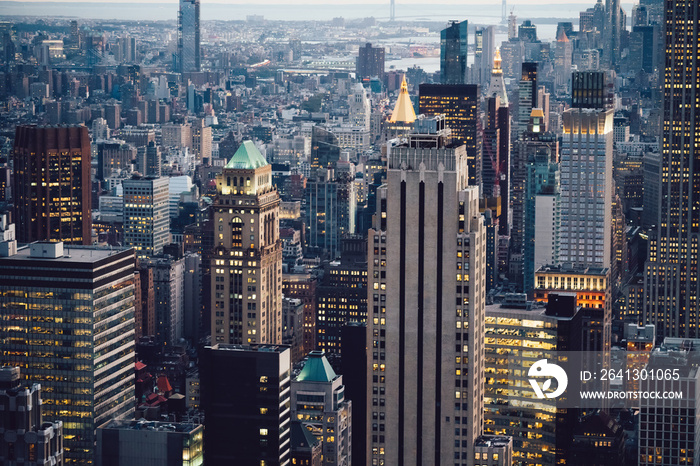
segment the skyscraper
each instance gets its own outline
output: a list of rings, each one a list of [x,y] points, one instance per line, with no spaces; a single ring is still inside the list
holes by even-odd
[[[467,84],[467,78],[468,33],[468,23],[466,20],[461,22],[455,21],[451,21],[446,29],[441,31],[440,81],[443,84]]]
[[[179,72],[195,72],[200,71],[201,64],[200,51],[200,0],[180,0],[179,6],[178,23],[178,48]]]
[[[376,222],[368,237],[369,250],[367,342],[368,346],[368,456],[365,464],[440,465],[450,463],[473,464],[475,441],[483,430],[483,354],[486,234],[479,208],[478,187],[468,185],[466,149],[462,144],[448,146],[443,118],[416,120],[417,129],[404,145],[393,147],[388,155],[388,184],[378,190]]]
[[[94,460],[95,429],[114,417],[134,415],[134,275],[135,261],[133,249],[105,249],[78,246],[64,248],[63,243],[37,243],[17,250],[16,254],[0,258],[0,309],[4,310],[0,324],[0,351],[4,364],[21,366],[24,380],[40,383],[43,390],[43,413],[49,420],[62,420],[66,463],[89,464]]]
[[[124,213],[124,244],[134,247],[138,257],[150,257],[161,254],[164,246],[170,243],[170,231],[168,203],[169,189],[169,179],[148,177],[142,178],[136,177],[123,181]]]
[[[373,77],[378,77],[382,82],[384,78],[385,54],[385,49],[382,47],[372,47],[372,43],[366,43],[364,47],[360,47],[358,58],[356,64],[356,77],[358,81],[370,80]]]
[[[44,127],[40,126],[16,126],[13,156],[14,172],[13,182],[14,220],[17,226],[17,241],[21,243],[50,240],[87,245],[92,244],[91,193],[91,155],[90,142],[87,126]]]
[[[560,261],[580,265],[610,267],[612,223],[611,212],[612,195],[613,121],[613,110],[574,108],[563,112],[563,135],[561,149],[561,211],[562,215]]]
[[[496,50],[487,96],[487,105],[486,126],[484,130],[484,162],[482,166],[483,190],[483,198],[495,198],[497,203],[496,210],[500,211],[498,231],[500,235],[508,235],[511,220],[510,197],[510,122],[508,100],[501,65],[501,58],[499,50]]]
[[[211,253],[211,334],[213,343],[243,344],[254,343],[276,344],[282,341],[282,247],[279,235],[279,196],[272,183],[272,168],[251,141],[245,141],[229,161],[217,179],[217,196],[213,202],[214,228],[213,249]]]
[[[518,114],[516,140],[519,139],[520,134],[527,131],[530,120],[532,109],[538,107],[538,93],[537,72],[538,64],[535,62],[524,62],[521,69],[522,71],[518,89]]]
[[[697,258],[700,235],[700,173],[696,173],[700,156],[696,146],[700,141],[700,104],[697,100],[700,86],[696,79],[698,73],[696,56],[700,53],[700,29],[695,21],[700,16],[700,3],[692,0],[680,0],[667,3],[665,19],[665,75],[664,84],[660,206],[657,227],[650,239],[649,259],[645,271],[645,288],[647,292],[643,322],[655,324],[660,337],[668,336],[694,338],[699,335],[698,302],[700,295],[700,283],[697,279],[698,273]]]
[[[475,31],[475,49],[474,62],[471,82],[484,86],[488,84],[490,73],[494,58],[495,37],[494,26],[488,26],[484,27],[477,27]]]
[[[283,466],[290,464],[291,448],[290,442],[291,412],[290,408],[291,350],[284,346],[254,345],[250,346],[217,344],[205,347],[200,360],[201,395],[206,430],[204,452],[206,466],[245,465]]]
[[[444,114],[446,123],[450,130],[452,139],[459,144],[464,144],[467,152],[468,176],[468,184],[481,187],[482,157],[482,142],[478,137],[478,126],[480,102],[480,87],[476,85],[458,85],[420,84],[419,89],[419,113],[427,116]]]

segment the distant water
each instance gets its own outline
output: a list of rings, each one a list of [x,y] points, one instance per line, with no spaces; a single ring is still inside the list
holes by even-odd
[[[62,17],[90,19],[142,20],[175,21],[178,7],[177,3],[166,4],[160,3],[132,3],[88,2],[84,3],[66,2],[30,2],[0,1],[0,16],[18,15],[23,16]],[[371,4],[345,4],[297,5],[231,4],[201,2],[201,16],[203,20],[245,20],[248,15],[262,15],[265,19],[274,20],[306,21],[311,20],[329,20],[335,17],[343,17],[347,19],[374,17],[380,20],[389,19],[389,0],[385,5]],[[482,24],[495,24],[501,21],[500,5],[455,5],[433,4],[425,5],[396,3],[396,20],[416,20],[445,21],[451,19],[468,19],[472,22]],[[592,6],[596,2],[576,4],[517,5],[513,8],[519,20],[530,18],[558,18],[578,21],[579,12]],[[631,5],[623,5],[629,15]]]

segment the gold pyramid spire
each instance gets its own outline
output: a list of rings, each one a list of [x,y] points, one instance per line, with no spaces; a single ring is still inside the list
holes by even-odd
[[[416,118],[415,112],[408,92],[406,79],[404,74],[401,85],[400,92],[391,117],[389,121],[393,123],[398,122],[413,123]]]
[[[496,48],[495,54],[494,57],[494,62],[492,72],[492,74],[502,74],[502,60],[500,52],[500,48]]]

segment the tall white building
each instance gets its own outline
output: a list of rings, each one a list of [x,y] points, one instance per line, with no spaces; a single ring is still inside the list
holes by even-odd
[[[369,132],[370,126],[371,106],[369,98],[367,96],[367,92],[362,84],[358,83],[353,88],[348,97],[349,112],[348,113],[348,120],[350,125],[361,127]]]
[[[474,464],[474,443],[483,430],[484,350],[484,318],[486,231],[479,210],[479,188],[467,185],[468,165],[466,147],[446,144],[449,131],[444,128],[444,119],[436,117],[430,134],[411,134],[405,144],[391,148],[388,158],[388,183],[377,191],[377,211],[374,228],[369,230],[368,303],[368,406],[367,419],[368,465],[411,465]]]
[[[167,177],[155,178],[149,177],[143,178],[136,177],[122,181],[124,204],[124,239],[125,245],[134,247],[138,257],[150,257],[161,254],[164,246],[170,242],[169,206],[169,181]]]
[[[581,265],[610,267],[611,230],[612,172],[613,146],[613,110],[587,109],[568,109],[563,115],[563,136],[561,150],[561,236],[559,261]]]

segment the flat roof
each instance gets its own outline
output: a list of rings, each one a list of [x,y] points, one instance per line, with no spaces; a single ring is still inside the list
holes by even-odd
[[[100,261],[132,249],[128,247],[108,247],[90,246],[68,245],[64,244],[64,255],[57,258],[37,257],[30,257],[30,249],[29,245],[23,246],[17,249],[17,254],[6,257],[0,257],[0,262],[17,260],[26,261],[66,263],[74,263],[78,262],[85,263],[96,263]]]
[[[113,420],[101,428],[104,429],[137,430],[150,431],[184,433],[191,433],[196,429],[202,427],[201,424],[148,421],[142,420]]]

